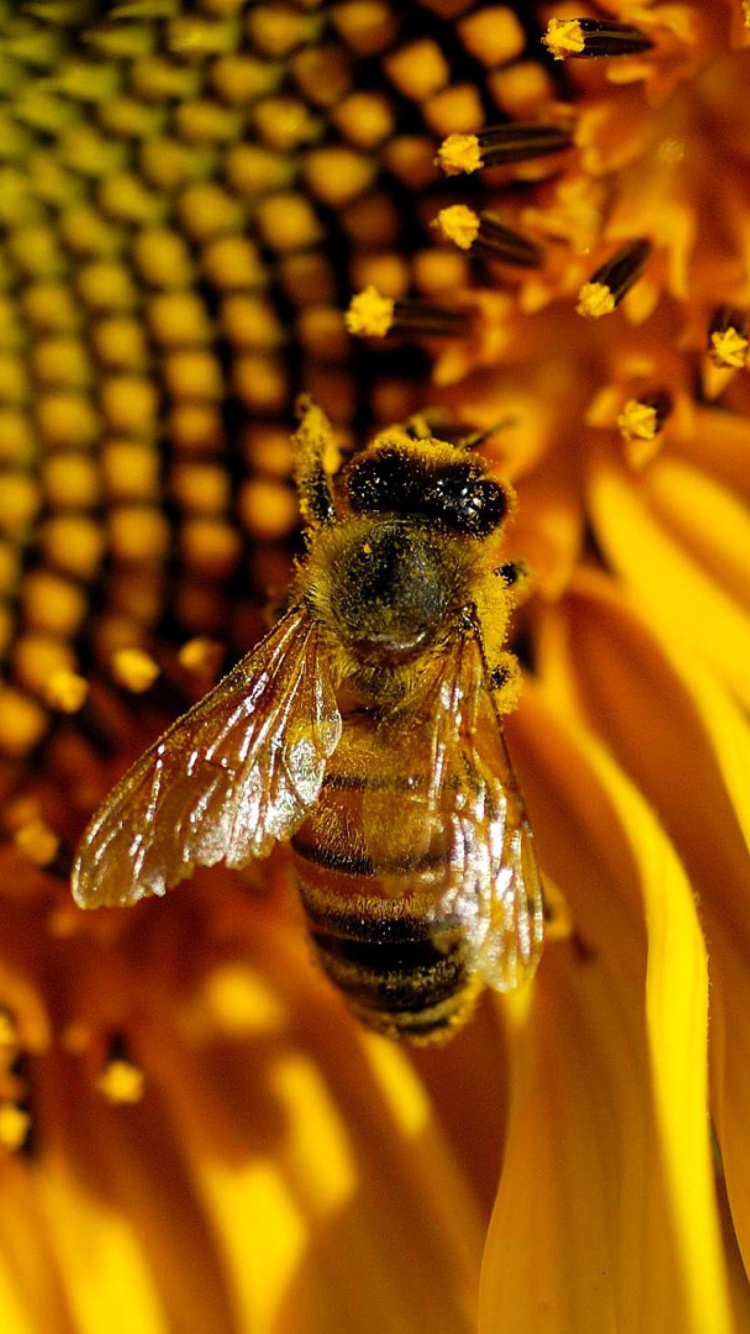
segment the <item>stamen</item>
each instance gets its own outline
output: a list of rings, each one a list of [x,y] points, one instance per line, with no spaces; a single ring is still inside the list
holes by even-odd
[[[629,243],[597,270],[589,281],[580,289],[577,310],[579,314],[591,318],[598,318],[614,310],[640,276],[652,249],[651,243],[644,238]]]
[[[465,205],[459,204],[440,210],[435,222],[445,237],[461,249],[471,250],[487,258],[512,265],[531,267],[538,265],[542,257],[541,249],[537,245],[520,234],[502,225],[489,214],[484,212],[478,214]]]
[[[520,162],[558,152],[570,146],[572,142],[571,132],[559,126],[534,123],[509,122],[499,126],[487,128],[475,134],[451,134],[440,144],[436,161],[447,176],[471,172],[484,168]]]
[[[628,400],[617,418],[617,425],[624,440],[628,442],[640,441],[645,442],[653,441],[662,429],[673,408],[672,397],[665,391],[658,391],[653,394]]]
[[[636,26],[613,21],[583,18],[579,19],[553,19],[549,21],[546,33],[541,40],[556,60],[571,58],[609,58],[634,54],[651,49],[654,42]]]
[[[709,355],[714,364],[721,369],[740,369],[745,365],[750,344],[747,335],[747,317],[745,313],[729,306],[722,306],[714,314],[709,325]]]
[[[450,310],[417,300],[396,300],[382,296],[375,287],[369,286],[353,297],[345,316],[346,326],[350,333],[359,336],[382,338],[388,335],[459,337],[467,332],[469,321],[468,313],[464,311]]]

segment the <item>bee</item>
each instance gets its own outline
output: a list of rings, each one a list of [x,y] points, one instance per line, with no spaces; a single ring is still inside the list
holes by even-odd
[[[286,612],[257,647],[153,745],[115,787],[83,835],[73,870],[73,896],[81,907],[130,904],[148,895],[162,895],[201,865],[238,868],[288,842],[307,925],[322,967],[362,1022],[382,1034],[417,1045],[442,1043],[466,1021],[482,988],[510,990],[532,975],[541,952],[544,900],[523,802],[504,740],[500,715],[515,704],[517,663],[504,648],[520,567],[495,564],[497,541],[513,498],[509,486],[486,476],[486,464],[468,449],[406,428],[387,428],[332,476],[324,462],[332,430],[321,410],[304,398],[294,442],[295,474],[307,538]]]

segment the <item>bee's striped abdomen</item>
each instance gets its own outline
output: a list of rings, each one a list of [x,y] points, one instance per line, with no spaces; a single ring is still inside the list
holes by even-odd
[[[467,941],[461,923],[439,909],[451,851],[445,829],[425,824],[422,798],[426,776],[414,757],[407,764],[377,744],[377,733],[362,723],[358,733],[333,756],[317,809],[291,841],[295,869],[314,944],[325,971],[364,1022],[378,1031],[416,1043],[438,1042],[466,1018],[479,988],[472,974]],[[361,761],[365,740],[369,741],[366,765]]]

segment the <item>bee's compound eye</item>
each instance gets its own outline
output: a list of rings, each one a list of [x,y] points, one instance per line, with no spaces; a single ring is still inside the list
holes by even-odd
[[[419,469],[415,469],[414,462],[395,449],[384,448],[371,456],[354,463],[348,479],[348,495],[352,509],[357,513],[380,512],[408,513],[413,509],[421,478]]]
[[[475,492],[472,505],[473,525],[470,530],[476,537],[486,537],[499,525],[505,516],[507,509],[507,499],[505,491],[501,485],[490,480],[480,482]]]
[[[432,479],[425,497],[425,510],[456,530],[470,536],[480,538],[488,536],[501,522],[506,512],[507,506],[505,491],[498,483],[484,479],[473,465],[459,465],[441,470]]]

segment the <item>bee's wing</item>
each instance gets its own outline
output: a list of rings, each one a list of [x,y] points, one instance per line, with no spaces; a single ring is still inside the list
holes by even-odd
[[[533,973],[541,952],[543,929],[543,896],[531,833],[489,685],[481,643],[474,634],[461,637],[449,654],[433,701],[431,721],[431,777],[426,794],[429,821],[443,827],[449,852],[436,918],[450,916],[460,922],[469,944],[473,969],[486,984],[499,991],[512,990]]]
[[[275,840],[290,838],[319,796],[327,760],[341,737],[341,719],[318,630],[305,608],[293,609],[220,683],[181,718],[125,774],[94,817],[82,839],[73,870],[72,889],[79,906],[124,905],[151,894],[158,895],[190,875],[197,864],[239,866],[270,851]]]

